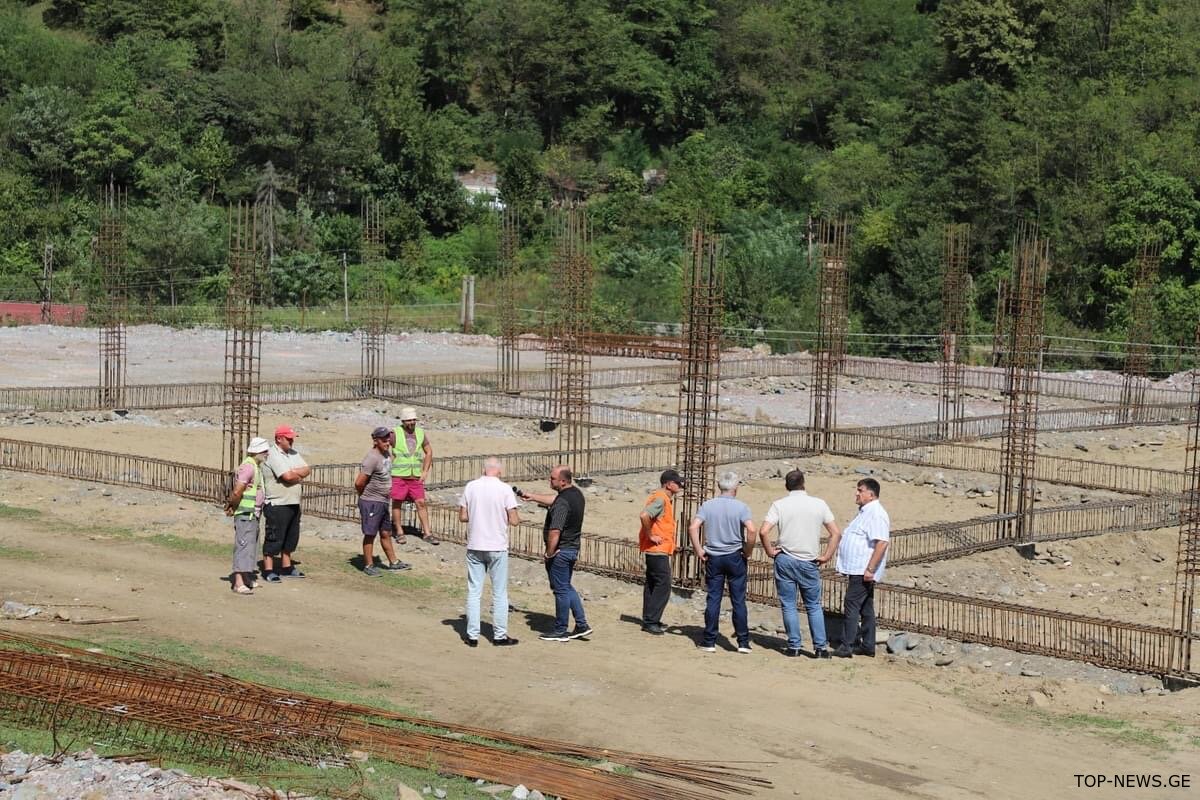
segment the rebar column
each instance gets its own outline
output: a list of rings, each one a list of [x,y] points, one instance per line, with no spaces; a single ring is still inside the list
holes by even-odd
[[[102,408],[124,409],[127,362],[126,322],[127,312],[127,282],[125,272],[125,216],[128,190],[111,183],[101,189],[99,230],[95,249],[100,281],[96,312],[99,329],[99,393]]]
[[[364,270],[361,294],[366,314],[360,333],[362,346],[361,361],[362,393],[366,396],[374,396],[378,391],[380,379],[385,376],[385,353],[390,301],[382,266],[385,253],[385,237],[382,211],[378,202],[365,197],[361,204],[361,258]]]
[[[836,425],[836,407],[838,380],[844,365],[848,320],[847,269],[849,254],[851,227],[845,219],[820,221],[818,233],[821,261],[819,291],[820,295],[818,337],[813,359],[813,378],[811,388],[811,426],[816,436],[816,445],[819,450],[828,450],[832,443],[832,435]]]
[[[1022,229],[1017,237],[1013,255],[1013,272],[1010,285],[1013,316],[1007,354],[1005,401],[1005,425],[1001,456],[1002,469],[999,496],[999,513],[1016,515],[999,521],[1000,537],[1022,542],[1032,534],[1035,491],[1034,475],[1035,471],[1039,373],[1043,344],[1043,305],[1044,285],[1049,263],[1048,242],[1037,238],[1036,228]]]
[[[993,336],[991,352],[991,363],[993,367],[1003,366],[1004,361],[1004,354],[1011,332],[1012,315],[1010,305],[1010,288],[1009,277],[1001,276],[997,282],[996,298],[993,323]]]
[[[946,225],[942,287],[941,376],[941,390],[938,415],[939,436],[943,439],[956,439],[961,436],[963,424],[963,404],[962,389],[966,348],[966,313],[969,290],[968,260],[969,254],[970,226],[965,224]]]
[[[500,391],[515,395],[520,392],[520,365],[517,339],[520,333],[516,294],[517,253],[519,242],[519,219],[517,209],[506,205],[501,214],[501,226],[498,257],[498,299],[499,335],[497,341],[497,368],[500,378]]]
[[[558,447],[564,463],[570,464],[577,475],[588,476],[591,464],[591,357],[584,340],[590,329],[593,273],[590,227],[585,209],[577,207],[561,210],[558,221],[557,248],[554,265],[560,280],[560,313],[550,354],[555,356],[552,363],[554,406],[559,436]]]
[[[1129,300],[1129,322],[1126,355],[1123,370],[1123,382],[1121,408],[1123,421],[1130,422],[1143,421],[1145,414],[1145,396],[1150,363],[1150,344],[1153,338],[1154,322],[1154,289],[1157,282],[1161,257],[1161,242],[1145,243],[1140,249],[1136,261],[1135,273]]]
[[[684,267],[685,288],[682,337],[685,350],[681,358],[679,408],[676,442],[676,463],[686,479],[686,484],[677,501],[680,531],[686,530],[698,507],[715,493],[717,454],[717,427],[719,411],[720,354],[723,308],[723,278],[720,266],[721,243],[718,236],[706,234],[702,228],[693,228]],[[698,576],[699,560],[681,564],[674,574]]]
[[[259,285],[259,260],[256,210],[255,205],[241,203],[229,209],[229,249],[230,281],[226,299],[225,320],[226,326],[222,431],[224,440],[223,469],[227,475],[241,462],[250,439],[258,435],[261,374],[261,323],[257,309]]]

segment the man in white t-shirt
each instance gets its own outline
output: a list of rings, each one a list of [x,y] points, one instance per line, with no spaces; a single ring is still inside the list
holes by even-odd
[[[881,486],[874,478],[864,478],[856,483],[855,502],[859,509],[857,516],[848,525],[837,553],[837,571],[846,577],[847,583],[844,600],[844,617],[842,641],[833,655],[846,658],[856,655],[874,657],[876,649],[875,634],[876,620],[873,599],[875,585],[883,580],[890,541],[890,517],[879,501]]]
[[[518,644],[518,640],[507,635],[508,602],[507,589],[508,567],[508,526],[519,524],[517,509],[519,504],[512,487],[500,480],[503,470],[502,461],[490,456],[485,462],[482,476],[467,483],[459,504],[459,520],[468,524],[467,549],[467,575],[468,583],[466,645],[477,647],[480,630],[480,603],[485,575],[491,578],[493,617],[493,645],[510,646]]]
[[[785,486],[789,494],[771,504],[760,532],[760,539],[768,556],[774,559],[775,580],[788,640],[784,653],[793,658],[802,654],[802,642],[797,604],[798,594],[805,606],[814,647],[813,658],[830,658],[822,603],[820,568],[831,559],[837,550],[840,534],[832,512],[824,500],[806,494],[804,472],[796,468],[785,475]],[[768,537],[769,532],[777,526],[779,530],[778,542],[772,543]],[[823,550],[820,541],[822,529],[829,533],[829,540]]]

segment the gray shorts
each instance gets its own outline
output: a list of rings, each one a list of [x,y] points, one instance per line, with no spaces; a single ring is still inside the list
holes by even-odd
[[[257,554],[259,527],[259,522],[257,518],[248,516],[234,516],[234,543],[232,571],[236,573],[253,573],[257,565]]]
[[[390,512],[390,504],[386,502],[367,500],[359,498],[358,505],[361,518],[362,535],[366,538],[373,538],[381,531],[389,535],[393,529]]]

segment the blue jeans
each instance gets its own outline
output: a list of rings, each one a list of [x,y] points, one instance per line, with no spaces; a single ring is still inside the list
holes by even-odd
[[[740,550],[733,553],[721,555],[709,555],[705,563],[707,602],[705,613],[705,628],[702,643],[705,647],[714,645],[718,634],[721,603],[724,589],[727,582],[732,608],[732,620],[738,646],[749,646],[749,633],[746,600],[747,578],[748,571],[746,558]]]
[[[492,594],[493,641],[507,638],[507,620],[509,606],[507,592],[508,566],[508,551],[482,551],[469,549],[466,556],[468,585],[467,600],[467,639],[476,640],[480,633],[480,603],[485,576],[490,574]]]
[[[555,598],[555,634],[565,634],[568,630],[569,617],[573,615],[577,627],[586,628],[587,624],[581,599],[571,582],[575,564],[578,557],[578,549],[560,549],[553,558],[545,563],[550,586]]]
[[[775,581],[781,605],[784,626],[787,636],[789,648],[800,649],[802,642],[797,604],[797,590],[803,602],[807,613],[814,648],[821,649],[827,648],[824,613],[821,603],[821,582],[818,565],[813,561],[804,561],[781,551],[774,560]]]

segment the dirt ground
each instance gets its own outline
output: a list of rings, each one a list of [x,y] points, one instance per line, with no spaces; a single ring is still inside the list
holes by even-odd
[[[510,630],[523,643],[515,649],[465,648],[460,643],[465,586],[461,547],[411,542],[404,551],[412,572],[368,580],[349,562],[358,550],[354,525],[308,520],[299,555],[309,576],[240,597],[228,589],[229,524],[217,509],[159,494],[0,472],[0,599],[142,617],[136,624],[82,628],[46,619],[0,622],[6,628],[87,637],[176,641],[239,659],[277,657],[361,686],[385,684],[388,699],[432,716],[537,735],[690,758],[765,762],[760,771],[776,784],[763,798],[808,795],[939,798],[1072,795],[1078,773],[1190,773],[1200,783],[1200,692],[1114,694],[1096,680],[998,674],[885,657],[826,662],[781,657],[776,609],[753,609],[756,651],[739,656],[724,638],[717,654],[701,654],[692,646],[703,620],[696,600],[672,602],[667,614],[673,635],[649,638],[639,630],[640,588],[587,575],[578,576],[596,635],[590,642],[540,643],[554,607],[539,566],[521,562],[512,570]],[[1161,531],[1066,542],[1031,562],[1007,551],[891,572],[892,581],[1155,623],[1169,619],[1176,532]],[[207,464],[220,463],[220,410],[204,409],[109,418],[105,415],[36,415],[30,424],[0,425],[0,436],[108,449]],[[0,385],[85,383],[93,379],[95,341],[67,328],[0,329]],[[368,448],[367,430],[397,413],[389,404],[331,403],[264,408],[263,430],[285,420],[297,424],[306,456],[315,463],[356,461]],[[989,477],[946,474],[949,487],[929,485],[915,468],[884,465],[884,500],[897,528],[994,512],[995,498],[964,490]],[[1182,438],[1176,429],[1138,428],[1046,436],[1043,452],[1183,468]],[[439,454],[512,452],[552,447],[557,439],[522,422],[429,412],[426,419]],[[600,479],[590,488],[586,530],[632,536],[639,503],[655,481],[653,468],[643,474]],[[825,457],[805,462],[811,492],[826,497],[841,523],[850,518],[858,461]],[[220,332],[162,331],[151,362],[162,366],[130,380],[171,380],[164,353],[180,362],[220,355]],[[295,339],[308,376],[331,374],[346,357],[357,370],[358,343],[330,334]],[[494,349],[429,335],[428,371],[491,368]],[[745,464],[742,495],[760,519],[771,499],[782,494],[782,463]],[[846,412],[864,415],[895,392],[862,390]],[[221,376],[218,362],[189,368],[189,379]],[[638,438],[602,430],[596,444],[630,444]],[[1138,797],[1137,791],[1098,789],[1086,796]],[[1194,791],[1159,789],[1141,796],[1194,797]],[[44,371],[37,366],[59,351],[60,365]]]

